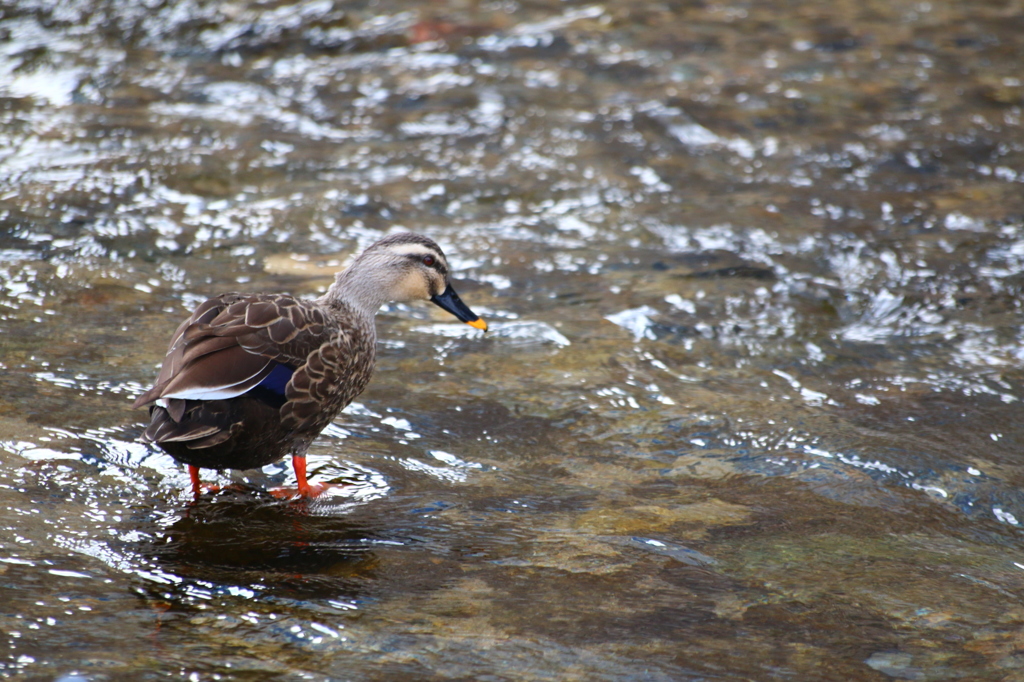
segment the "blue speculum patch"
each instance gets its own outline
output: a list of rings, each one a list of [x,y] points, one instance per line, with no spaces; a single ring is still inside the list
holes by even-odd
[[[294,373],[294,369],[282,364],[275,363],[272,371],[257,386],[264,388],[282,396],[285,394],[285,390],[287,383]]]

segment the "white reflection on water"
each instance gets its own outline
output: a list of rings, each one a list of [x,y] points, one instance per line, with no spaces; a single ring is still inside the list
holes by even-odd
[[[407,470],[426,474],[439,480],[454,483],[461,483],[467,481],[470,470],[478,470],[483,469],[483,465],[475,462],[468,462],[446,452],[435,450],[429,453],[433,458],[444,464],[444,466],[432,465],[417,459],[409,458],[404,458],[399,461]]]
[[[553,344],[560,348],[571,346],[571,341],[549,324],[537,321],[522,320],[509,322],[502,321],[490,322],[486,333],[463,324],[446,324],[442,323],[425,326],[414,327],[412,331],[452,338],[479,338],[496,339],[498,343],[506,343],[510,345]]]
[[[656,336],[651,328],[654,324],[651,317],[659,314],[657,310],[646,305],[638,308],[625,310],[605,317],[609,321],[630,331],[636,341],[644,338],[654,340]]]

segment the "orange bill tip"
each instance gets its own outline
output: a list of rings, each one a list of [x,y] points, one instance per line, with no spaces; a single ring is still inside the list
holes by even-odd
[[[483,318],[477,318],[476,320],[468,321],[465,323],[475,328],[479,329],[483,331],[487,331],[488,327],[487,323],[485,322]]]

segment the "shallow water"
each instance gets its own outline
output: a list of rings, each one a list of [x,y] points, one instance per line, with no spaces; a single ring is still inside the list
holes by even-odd
[[[1018,2],[575,3],[213,2],[122,3],[75,1],[0,4],[0,647],[0,677],[29,679],[536,680],[1024,680],[1024,522],[1022,293],[1024,253],[1023,9]],[[221,290],[320,292],[352,253],[399,228],[434,236],[453,260],[462,298],[492,324],[486,336],[424,306],[391,306],[378,315],[379,367],[373,384],[311,448],[312,478],[348,484],[312,504],[280,502],[264,491],[292,478],[287,464],[212,479],[240,484],[192,503],[185,470],[138,440],[145,415],[128,407],[154,377],[171,331],[196,303]]]

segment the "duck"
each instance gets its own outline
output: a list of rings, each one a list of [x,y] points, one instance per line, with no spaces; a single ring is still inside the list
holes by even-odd
[[[317,436],[368,384],[374,369],[376,350],[375,314],[386,302],[430,301],[468,325],[486,332],[487,324],[462,301],[451,284],[449,261],[435,241],[416,233],[398,233],[384,237],[364,250],[334,281],[322,296],[311,300],[283,293],[224,293],[205,300],[174,332],[154,386],[136,398],[132,408],[149,407],[149,422],[140,439],[155,445],[187,467],[196,500],[205,489],[216,490],[201,483],[200,469],[257,469],[290,456],[297,487],[270,490],[277,497],[315,498],[330,486],[308,482],[305,453]]]

